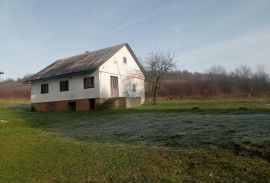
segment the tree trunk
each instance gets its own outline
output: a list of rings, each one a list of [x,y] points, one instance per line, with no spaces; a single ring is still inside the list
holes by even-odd
[[[159,78],[158,76],[155,82],[154,93],[153,100],[153,104],[156,105],[156,101],[158,94],[158,86],[159,82]]]

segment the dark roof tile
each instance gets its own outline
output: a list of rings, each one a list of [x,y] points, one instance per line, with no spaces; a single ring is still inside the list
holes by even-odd
[[[29,81],[42,80],[59,77],[69,75],[71,74],[89,71],[90,72],[96,69],[105,62],[109,59],[124,46],[127,44],[122,44],[114,46],[94,51],[86,51],[85,53],[78,55],[65,58],[56,61],[42,70],[37,73],[27,80]]]
[[[100,66],[113,56],[116,53],[125,45],[132,55],[139,66],[142,70],[143,72],[143,68],[134,53],[130,47],[127,43],[123,44],[122,44],[94,51],[86,51],[85,53],[74,56],[69,57],[58,60],[53,63],[37,73],[30,78],[29,77],[25,83],[36,81],[54,79],[68,76],[77,75],[83,73],[89,73],[93,72]]]

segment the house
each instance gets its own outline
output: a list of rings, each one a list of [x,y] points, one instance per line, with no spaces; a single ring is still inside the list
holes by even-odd
[[[106,107],[115,108],[127,108],[140,105],[145,101],[145,92],[144,83],[145,77],[143,68],[136,56],[128,44],[126,43],[94,51],[86,51],[85,53],[58,60],[37,73],[24,82],[31,84],[31,102],[32,110],[37,111],[87,111],[96,108]]]

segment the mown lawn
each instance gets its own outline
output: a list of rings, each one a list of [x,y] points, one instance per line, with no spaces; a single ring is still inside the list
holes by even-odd
[[[164,102],[156,106],[146,105],[137,109],[127,110],[109,110],[78,113],[47,113],[31,112],[28,105],[0,105],[0,182],[270,182],[270,176],[270,107],[265,103],[250,101],[231,101],[226,103],[211,101],[185,101],[172,103]],[[219,105],[222,109],[217,111]]]
[[[167,110],[174,111],[172,110],[179,112],[190,112],[190,110],[198,112],[211,113],[218,113],[216,114],[225,113],[232,113],[236,114],[243,113],[247,114],[248,113],[270,113],[270,98],[232,98],[224,99],[220,98],[222,99],[216,99],[194,100],[182,100],[162,101],[157,104],[159,105],[153,105],[150,102],[139,108],[142,110],[150,110],[169,111]]]

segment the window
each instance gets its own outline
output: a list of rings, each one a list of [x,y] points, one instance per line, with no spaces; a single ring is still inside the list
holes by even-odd
[[[94,88],[94,76],[90,77],[84,78],[84,89],[93,88]]]
[[[67,80],[65,81],[60,81],[60,89],[61,93],[63,91],[68,91],[69,89],[69,81]]]
[[[42,84],[41,87],[41,94],[45,94],[49,92],[49,89],[48,84]]]
[[[136,92],[137,87],[136,84],[133,84],[133,92]]]
[[[123,63],[126,64],[127,64],[127,58],[125,57],[123,57]]]

